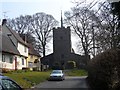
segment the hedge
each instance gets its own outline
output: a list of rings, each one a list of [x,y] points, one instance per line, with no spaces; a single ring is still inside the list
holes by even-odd
[[[111,49],[109,50],[108,50],[98,55],[89,62],[88,67],[89,67],[88,70],[88,81],[93,90],[120,90],[120,49]]]

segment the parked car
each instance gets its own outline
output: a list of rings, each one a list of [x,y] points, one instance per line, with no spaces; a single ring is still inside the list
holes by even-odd
[[[8,77],[6,76],[0,75],[0,90],[23,90],[17,83]]]
[[[64,74],[62,70],[53,70],[51,74],[50,75],[49,81],[50,80],[64,80],[65,78]]]

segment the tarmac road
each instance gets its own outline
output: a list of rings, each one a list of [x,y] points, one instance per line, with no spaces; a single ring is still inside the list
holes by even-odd
[[[77,77],[70,76],[66,76],[65,79],[66,80],[60,81],[46,81],[35,86],[33,88],[36,90],[36,89],[41,90],[65,90],[63,89],[68,90],[75,90],[73,89],[77,90],[75,89],[80,90],[89,90],[89,88],[87,84],[86,79],[87,76]]]

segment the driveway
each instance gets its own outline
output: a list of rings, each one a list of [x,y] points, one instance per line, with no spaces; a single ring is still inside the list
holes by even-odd
[[[46,90],[52,89],[50,90],[55,89],[53,90],[57,89],[56,90],[64,89],[71,90],[75,89],[79,90],[77,89],[82,90],[89,90],[89,88],[86,81],[86,76],[78,77],[67,76],[66,75],[65,80],[61,81],[46,81],[35,86],[34,85],[34,89],[38,89],[43,90],[41,89]]]

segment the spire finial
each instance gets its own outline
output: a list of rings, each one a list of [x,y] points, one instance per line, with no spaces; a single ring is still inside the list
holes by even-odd
[[[61,28],[63,28],[63,22],[62,13],[62,9],[61,11]]]

